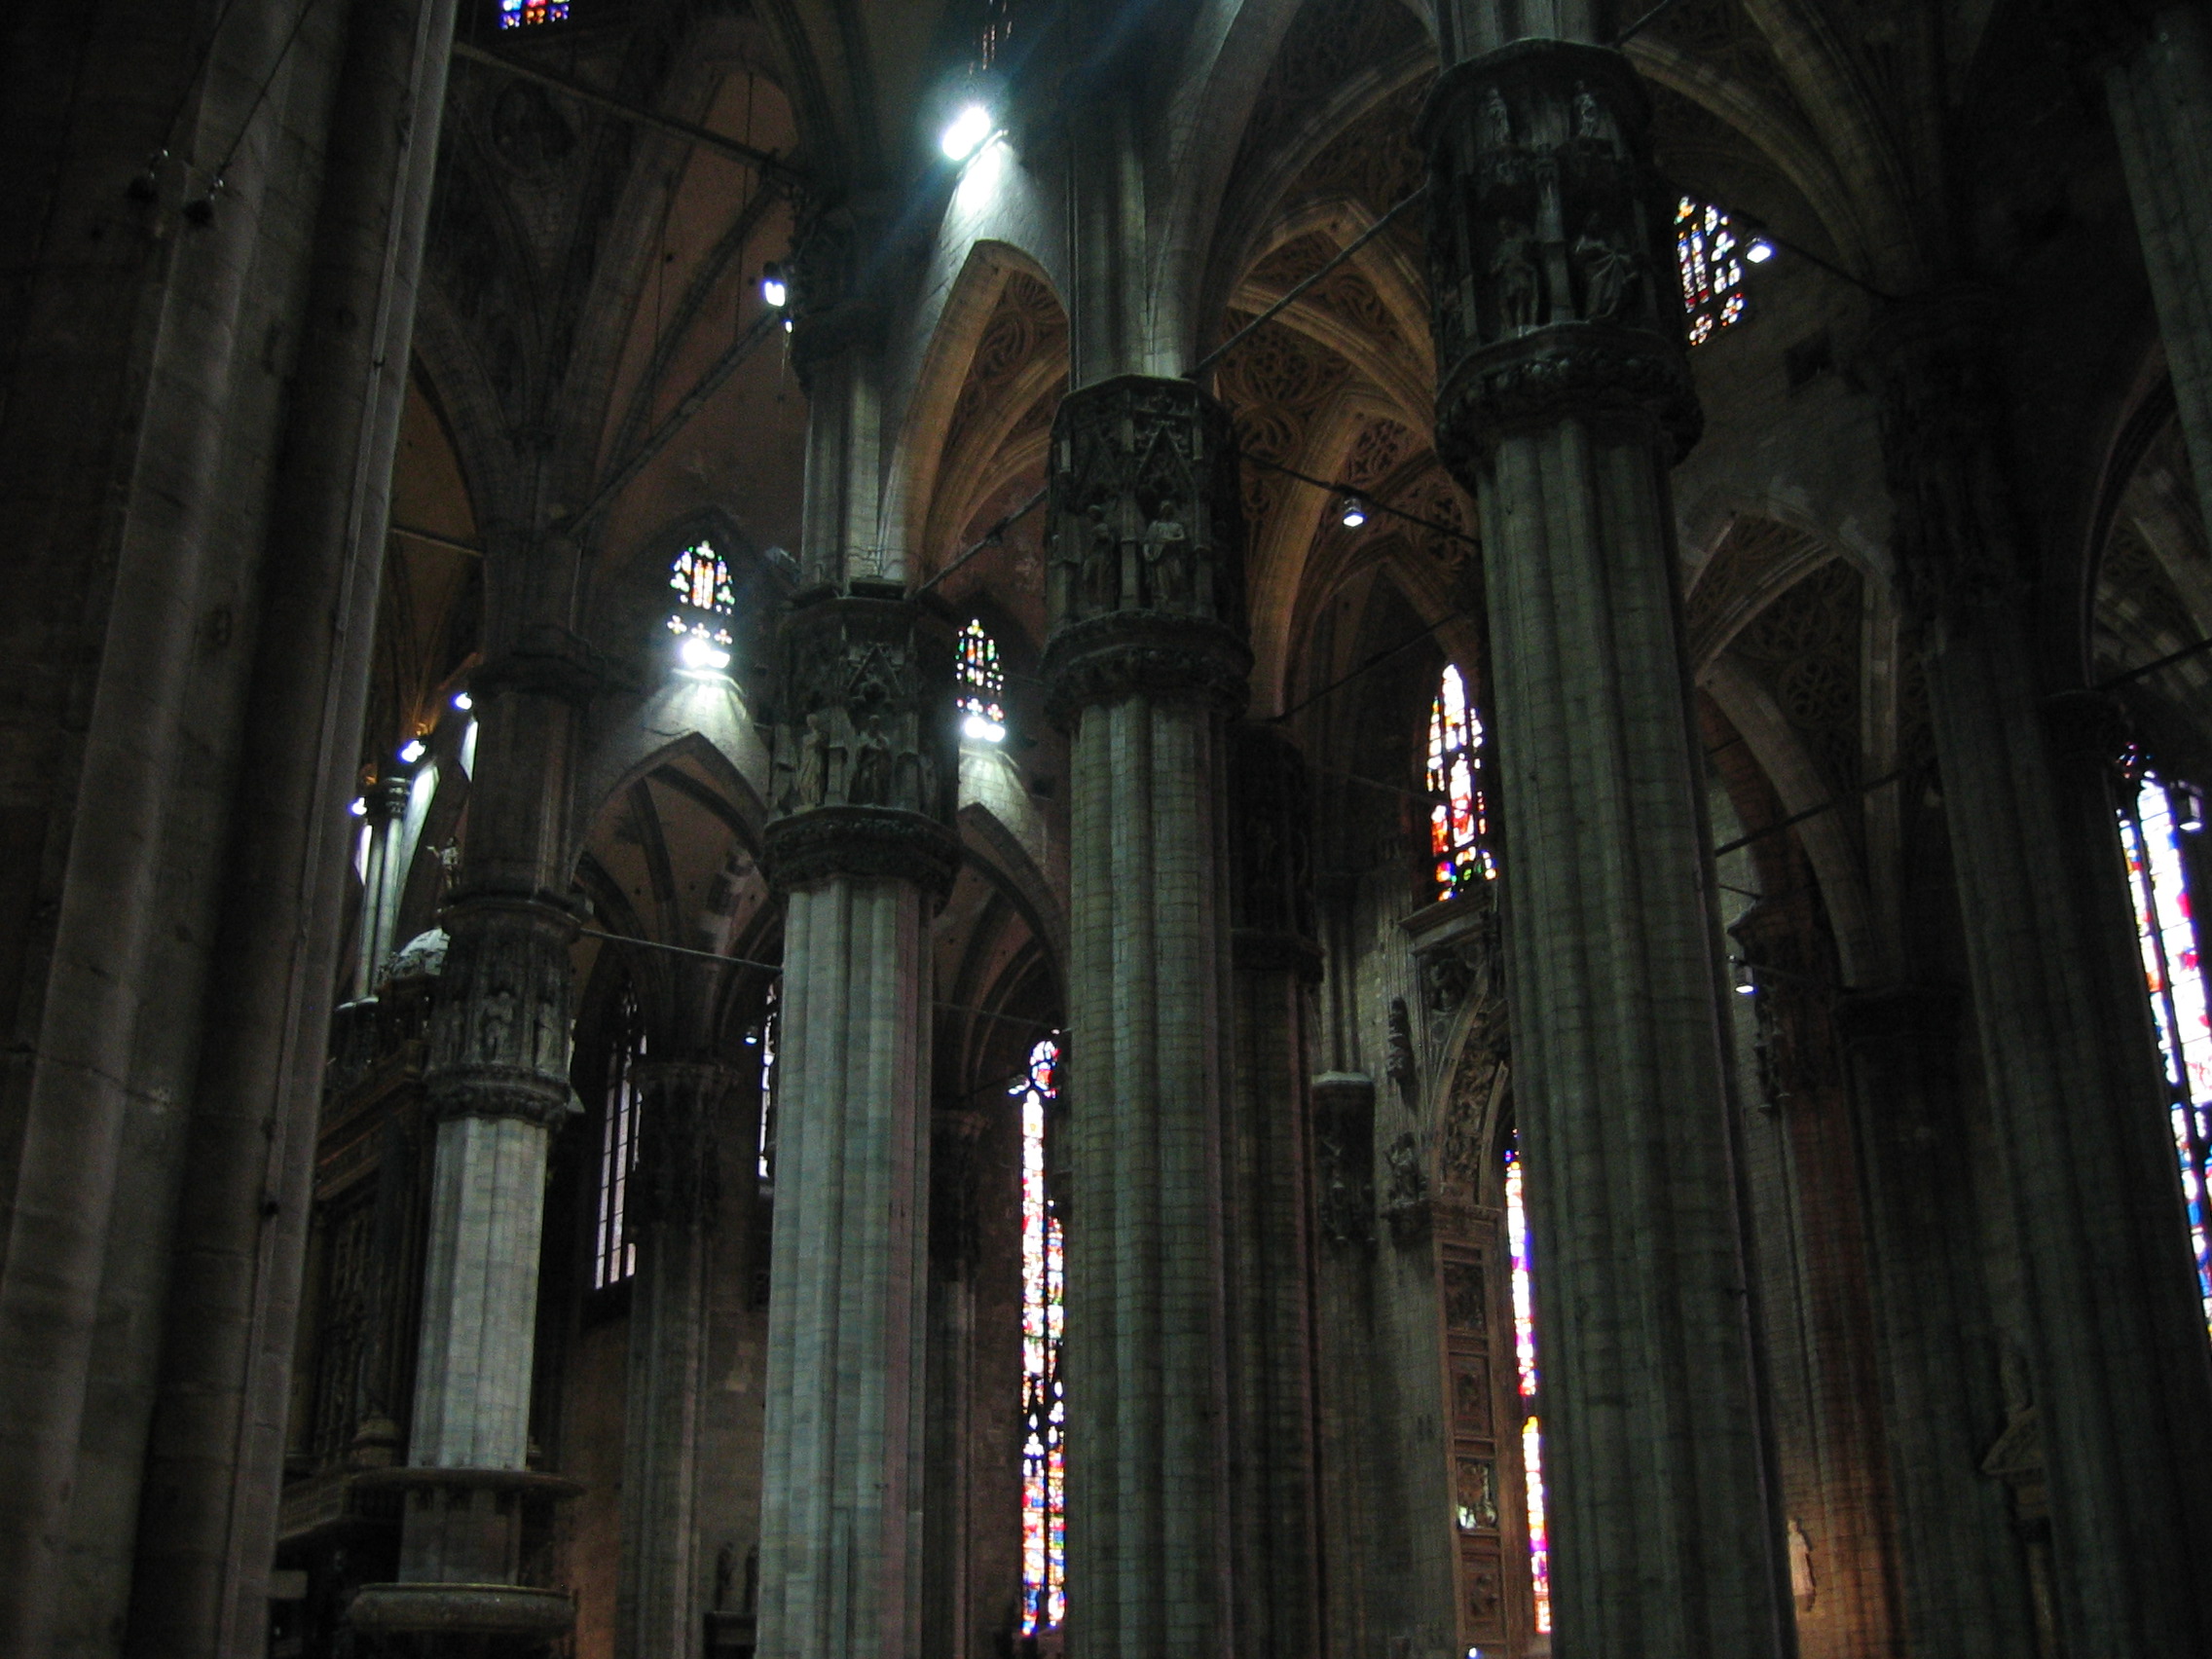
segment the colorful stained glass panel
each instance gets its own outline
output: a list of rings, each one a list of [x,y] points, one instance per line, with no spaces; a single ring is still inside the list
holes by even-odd
[[[1047,1112],[1056,1093],[1057,1042],[1049,1038],[1032,1049],[1027,1076],[1012,1090],[1020,1100],[1022,1146],[1023,1415],[1021,1634],[1028,1638],[1060,1625],[1065,1617],[1065,1407],[1059,1374],[1064,1322],[1065,1265],[1062,1227],[1046,1176]]]

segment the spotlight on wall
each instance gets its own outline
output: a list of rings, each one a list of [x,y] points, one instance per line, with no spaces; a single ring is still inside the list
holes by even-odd
[[[452,706],[457,710],[463,713],[471,712],[473,705],[473,699],[467,691],[460,691],[452,698]]]
[[[1753,239],[1745,248],[1745,257],[1748,262],[1754,264],[1762,264],[1770,260],[1775,256],[1776,248],[1771,242],[1762,239]]]
[[[426,746],[420,737],[411,739],[398,750],[398,757],[403,763],[412,764],[420,760],[426,752]]]
[[[705,639],[692,636],[684,639],[680,648],[680,658],[685,668],[697,670],[722,670],[728,667],[730,660],[729,652],[718,648]]]
[[[771,264],[764,269],[761,283],[762,296],[767,306],[780,311],[787,305],[789,297],[788,286],[779,265]]]
[[[968,160],[990,138],[996,128],[991,112],[980,102],[971,101],[962,106],[945,128],[940,138],[940,148],[948,160],[958,163]]]
[[[1347,495],[1344,500],[1341,511],[1341,522],[1346,529],[1358,529],[1367,522],[1369,508],[1363,498],[1356,495]]]

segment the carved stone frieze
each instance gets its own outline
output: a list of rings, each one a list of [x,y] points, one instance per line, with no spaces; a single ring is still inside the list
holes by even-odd
[[[1462,476],[1483,448],[1507,431],[1576,417],[1651,423],[1685,454],[1703,424],[1684,359],[1680,301],[1672,249],[1672,202],[1650,165],[1649,101],[1626,57],[1608,49],[1553,40],[1527,40],[1456,66],[1440,77],[1422,117],[1421,134],[1429,158],[1431,299],[1439,372],[1439,455]]]
[[[779,703],[765,865],[780,891],[832,874],[901,877],[945,892],[958,866],[958,846],[947,827],[954,811],[958,751],[952,720],[950,631],[940,619],[903,598],[822,596],[800,606],[785,622],[780,638]]]
[[[1063,400],[1052,430],[1051,554],[1047,596],[1052,633],[1044,663],[1054,719],[1065,719],[1075,706],[1136,689],[1199,696],[1240,709],[1251,657],[1244,643],[1243,531],[1234,432],[1226,410],[1196,387],[1180,380],[1124,375],[1080,390]]]
[[[450,939],[431,1021],[429,1057],[424,1080],[429,1106],[438,1117],[514,1117],[552,1125],[571,1109],[570,1040],[572,991],[570,947],[577,927],[572,913],[544,899],[478,894],[464,896],[444,918]]]

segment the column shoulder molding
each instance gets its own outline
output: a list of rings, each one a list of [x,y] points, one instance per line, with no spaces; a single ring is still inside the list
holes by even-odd
[[[837,877],[909,881],[942,900],[949,895],[964,856],[957,836],[940,822],[918,813],[872,806],[831,805],[772,821],[765,830],[763,866],[778,897]]]
[[[1081,707],[1135,693],[1206,702],[1233,716],[1241,712],[1247,701],[1252,653],[1233,630],[1218,621],[1146,610],[1124,610],[1096,616],[1062,627],[1049,641],[1042,666],[1049,717],[1064,729]]]
[[[431,1024],[429,1058],[424,1077],[426,1100],[435,1118],[514,1118],[553,1127],[571,1112],[569,1031],[571,996],[570,947],[577,933],[572,910],[540,898],[479,892],[464,896],[443,918],[450,938]]]

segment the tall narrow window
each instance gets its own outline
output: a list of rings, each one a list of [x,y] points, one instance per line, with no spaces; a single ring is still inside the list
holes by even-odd
[[[1532,1299],[1530,1241],[1518,1130],[1508,1140],[1504,1174],[1518,1392],[1523,1405],[1522,1447],[1534,1629],[1541,1636],[1552,1630],[1547,1514],[1542,1469],[1539,1379]]]
[[[963,716],[963,736],[995,744],[1005,738],[1004,679],[996,644],[978,620],[972,620],[961,635],[957,673],[957,705]]]
[[[2207,1225],[2207,1182],[2212,1179],[2212,1020],[2194,919],[2194,894],[2182,837],[2202,830],[2201,805],[2195,793],[2147,770],[2140,775],[2131,807],[2120,814],[2120,830],[2132,883],[2143,964],[2169,1088],[2171,1127],[2181,1166],[2187,1219],[2207,1328],[2212,1330],[2212,1243]]]
[[[732,639],[726,621],[734,612],[734,589],[726,563],[711,543],[703,540],[683,550],[674,562],[669,585],[680,597],[665,626],[679,640],[679,657],[685,667],[697,669],[726,669]]]
[[[499,0],[500,27],[505,28],[564,21],[569,16],[569,0]]]
[[[770,981],[761,1022],[746,1036],[747,1045],[754,1048],[759,1067],[758,1103],[757,1177],[763,1184],[773,1179],[776,1132],[777,1049],[780,1026],[779,981]]]
[[[1447,899],[1472,892],[1480,881],[1495,878],[1495,866],[1488,845],[1488,806],[1483,786],[1484,725],[1467,696],[1464,679],[1456,666],[1446,665],[1432,707],[1427,745],[1426,786],[1430,800],[1430,843],[1437,899]]]
[[[636,1247],[627,1230],[626,1211],[630,1181],[637,1165],[639,1099],[635,1071],[645,1055],[646,1040],[634,995],[625,987],[616,1007],[610,1037],[603,1113],[602,1149],[599,1169],[597,1219],[594,1239],[594,1288],[604,1288],[631,1277],[636,1266]]]
[[[1033,1047],[1026,1076],[1013,1091],[1020,1100],[1022,1143],[1023,1414],[1021,1635],[1032,1636],[1060,1625],[1065,1616],[1064,1410],[1060,1369],[1063,1321],[1064,1270],[1062,1226],[1046,1178],[1047,1112],[1056,1093],[1057,1042],[1050,1037]]]
[[[1744,251],[1729,216],[1714,206],[1683,197],[1679,200],[1677,223],[1678,264],[1691,346],[1702,345],[1718,329],[1735,325],[1747,316],[1748,302],[1742,290]]]

